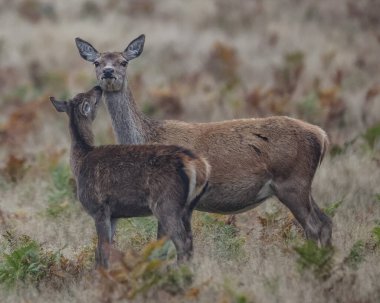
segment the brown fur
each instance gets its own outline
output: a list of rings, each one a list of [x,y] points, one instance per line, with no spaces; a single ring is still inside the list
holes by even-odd
[[[273,117],[257,119],[242,119],[211,123],[187,123],[179,121],[155,121],[143,115],[137,108],[128,86],[125,66],[120,65],[120,61],[124,59],[128,61],[141,54],[145,38],[141,36],[131,42],[124,52],[100,53],[87,42],[80,39],[76,40],[81,56],[90,61],[86,56],[90,56],[97,65],[95,69],[98,80],[104,91],[105,101],[112,120],[113,126],[118,142],[124,144],[152,144],[177,144],[194,150],[208,159],[212,167],[209,189],[196,206],[197,210],[229,214],[242,212],[258,205],[270,196],[275,195],[288,207],[303,227],[308,238],[318,241],[324,245],[330,244],[332,226],[331,221],[319,208],[312,198],[311,187],[314,175],[327,149],[328,141],[326,133],[320,128],[302,121],[286,117]],[[112,67],[114,78],[104,78],[104,67]]]
[[[64,111],[69,114],[72,143],[71,154],[71,166],[77,183],[78,193],[78,198],[87,212],[94,218],[98,236],[97,265],[107,267],[109,255],[109,251],[117,219],[141,216],[155,215],[163,229],[164,233],[172,239],[176,247],[179,260],[189,258],[192,252],[191,216],[193,208],[205,190],[210,172],[210,167],[205,159],[182,147],[170,145],[140,145],[128,146],[114,145],[94,147],[91,126],[101,94],[100,88],[94,88],[88,92],[78,95],[73,100],[66,102],[57,101],[52,97],[52,102],[58,111]],[[192,179],[196,180],[196,186],[192,187]]]

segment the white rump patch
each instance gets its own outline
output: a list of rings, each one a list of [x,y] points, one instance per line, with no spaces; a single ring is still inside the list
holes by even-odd
[[[191,202],[196,196],[197,194],[195,190],[196,182],[196,170],[193,163],[190,162],[186,167],[186,171],[188,175],[189,179],[189,191],[188,195],[187,202]]]

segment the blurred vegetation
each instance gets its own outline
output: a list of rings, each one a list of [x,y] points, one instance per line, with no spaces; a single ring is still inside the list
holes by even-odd
[[[202,231],[203,237],[205,237],[207,242],[210,242],[211,247],[210,248],[216,257],[227,260],[243,260],[245,256],[244,245],[246,240],[241,236],[239,235],[239,231],[236,226],[231,224],[227,224],[221,220],[219,220],[217,216],[205,213],[201,213],[198,217],[200,221],[201,225],[200,227]]]
[[[28,166],[26,163],[26,159],[22,157],[19,157],[14,155],[10,155],[5,165],[0,171],[1,174],[7,182],[8,181],[14,183],[21,181],[24,176],[27,172],[28,170]]]
[[[143,248],[146,244],[155,239],[157,234],[157,220],[152,217],[144,217],[140,218],[136,218],[122,219],[118,220],[117,226],[116,241],[121,242],[127,247],[133,247],[138,250]]]
[[[375,239],[377,245],[380,247],[380,224],[376,226],[375,226],[372,231],[372,233]]]
[[[237,291],[237,288],[235,284],[230,281],[225,280],[224,284],[223,285],[224,292],[227,294],[227,297],[231,303],[246,303],[250,302],[250,301],[246,295]]]
[[[344,201],[344,199],[341,199],[341,200],[331,203],[331,204],[324,208],[324,212],[329,216],[333,218],[337,210],[342,204]]]
[[[17,237],[12,233],[8,231],[4,236],[7,242],[7,246],[1,254],[0,257],[0,283],[4,284],[8,289],[16,286],[20,283],[38,285],[39,282],[50,274],[50,270],[59,263],[60,257],[60,250],[53,252],[44,250],[40,244],[24,235]],[[4,251],[9,251],[8,254]]]
[[[311,270],[318,278],[325,279],[329,277],[332,269],[333,263],[334,249],[327,247],[320,247],[313,241],[307,241],[303,244],[294,248],[294,249],[298,255],[298,259],[297,262],[299,266],[300,270]]]
[[[363,135],[363,137],[371,149],[373,150],[380,139],[380,123],[376,125],[367,129]]]
[[[68,211],[70,207],[74,203],[75,197],[75,182],[72,176],[71,170],[68,165],[59,164],[51,170],[51,185],[48,190],[48,205],[46,209],[46,214],[51,217],[54,218]]]
[[[351,249],[349,254],[346,258],[345,260],[348,265],[349,266],[354,269],[357,269],[360,263],[364,261],[365,259],[365,244],[362,240],[358,240],[360,241],[355,242]]]
[[[201,302],[279,302],[293,298],[301,300],[310,295],[318,301],[371,302],[380,294],[378,287],[380,239],[378,175],[380,160],[380,76],[379,45],[380,39],[378,3],[373,0],[325,2],[288,0],[274,1],[219,0],[207,2],[198,1],[176,4],[172,1],[137,0],[81,1],[50,2],[39,0],[0,1],[0,21],[2,28],[0,43],[0,187],[2,193],[0,211],[0,280],[2,287],[14,291],[4,300],[49,302],[58,299],[87,302],[89,294],[101,302],[124,301]],[[87,224],[90,219],[77,205],[73,180],[67,163],[69,144],[65,120],[52,113],[49,96],[66,99],[96,83],[92,67],[79,58],[73,39],[77,35],[92,42],[100,50],[119,49],[142,30],[147,36],[144,54],[128,68],[129,79],[139,106],[148,115],[160,119],[176,119],[188,121],[205,121],[278,115],[287,115],[320,125],[327,131],[331,143],[329,153],[313,186],[322,209],[334,219],[334,249],[321,248],[311,242],[303,242],[303,230],[285,208],[253,210],[235,217],[194,213],[195,262],[184,266],[174,267],[175,250],[171,241],[155,242],[157,223],[154,218],[135,218],[119,221],[116,237],[114,268],[107,272],[93,272],[96,236]],[[103,144],[113,143],[109,120],[100,118],[96,122],[98,143]],[[36,287],[37,297],[31,297],[32,291],[23,293],[18,285]],[[303,274],[295,274],[293,260]],[[62,228],[59,239],[54,238],[57,228]],[[62,242],[68,246],[67,251],[59,248]]]
[[[121,299],[133,299],[138,296],[144,296],[145,299],[154,297],[159,290],[167,292],[173,295],[184,292],[191,284],[193,275],[190,269],[186,265],[174,266],[176,267],[169,266],[169,261],[163,260],[155,257],[163,253],[159,251],[165,247],[166,238],[161,240],[152,242],[147,245],[141,250],[137,251],[133,249],[129,249],[125,252],[113,251],[115,261],[109,271],[101,271],[102,279],[99,284],[102,289],[102,297],[111,300],[116,298]]]

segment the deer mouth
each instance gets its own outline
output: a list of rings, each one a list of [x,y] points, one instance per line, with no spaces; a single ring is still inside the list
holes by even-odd
[[[99,79],[99,84],[103,90],[104,91],[117,91],[121,89],[123,83],[120,78],[119,78],[115,76],[108,77],[102,76],[100,80]]]

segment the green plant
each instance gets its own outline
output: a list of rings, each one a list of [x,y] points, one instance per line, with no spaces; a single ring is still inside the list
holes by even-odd
[[[330,151],[330,155],[333,157],[343,154],[346,150],[345,147],[337,144],[333,144],[332,146],[331,144]]]
[[[321,111],[321,107],[319,102],[318,95],[314,92],[310,92],[298,105],[298,109],[300,110],[301,114],[305,116],[308,120],[312,121],[316,121],[316,118],[319,117]]]
[[[305,64],[305,54],[301,51],[296,51],[284,54],[283,61],[282,65],[274,69],[274,74],[275,86],[284,94],[291,95],[295,90],[298,84],[300,78],[303,72]]]
[[[341,200],[334,202],[330,204],[326,207],[325,206],[324,211],[328,216],[333,217],[335,214],[338,208],[339,207],[340,207],[344,200],[345,199],[341,199]]]
[[[350,251],[349,255],[345,258],[345,263],[350,267],[354,269],[357,269],[359,264],[365,259],[365,244],[362,240],[358,240],[360,241],[355,242],[353,246]]]
[[[62,213],[68,210],[70,204],[74,199],[73,179],[71,177],[71,173],[69,167],[65,165],[59,164],[52,169],[51,173],[51,177],[52,183],[49,189],[48,200],[48,206],[46,210],[47,214],[52,217],[56,217]]]
[[[376,144],[380,138],[380,123],[372,127],[368,128],[364,134],[362,136],[371,149],[374,149],[376,145]]]
[[[157,108],[153,106],[154,105],[148,102],[144,102],[146,103],[143,103],[142,110],[143,113],[149,116],[152,116],[156,114],[157,110]]]
[[[372,234],[376,242],[376,244],[380,246],[380,226],[375,226],[372,230]]]
[[[323,279],[327,278],[330,274],[332,267],[333,263],[334,249],[327,247],[323,247],[319,248],[317,244],[313,241],[306,241],[305,243],[299,246],[294,247],[294,249],[298,255],[297,263],[301,271],[306,269],[311,271],[319,278]]]
[[[353,146],[353,144],[358,140],[356,139],[360,138],[360,135],[356,135],[355,137],[348,141],[344,142],[344,144],[343,145],[333,144],[332,145],[330,148],[330,155],[333,157],[338,156],[345,153],[349,148]]]
[[[169,265],[170,261],[155,258],[155,255],[160,255],[159,251],[165,247],[166,239],[162,239],[157,241],[149,243],[138,252],[133,249],[129,249],[124,253],[113,250],[114,260],[109,271],[100,271],[103,278],[101,285],[103,291],[102,298],[114,298],[115,294],[119,298],[133,299],[140,295],[146,297],[150,295],[154,295],[158,290],[163,290],[173,295],[178,293],[182,293],[192,282],[193,275],[190,269],[184,265],[174,267]]]
[[[119,220],[118,225],[118,230],[116,234],[117,238],[117,242],[127,242],[128,247],[130,246],[136,249],[142,249],[146,244],[155,239],[157,231],[157,221],[152,217],[143,217],[141,218],[137,218],[123,219]],[[118,240],[123,237],[122,241]],[[126,241],[124,241],[124,237],[126,237]]]
[[[231,282],[227,280],[225,280],[223,286],[225,292],[228,297],[228,302],[235,303],[247,303],[249,302],[247,296],[244,294],[239,292],[236,285],[231,284]]]
[[[16,87],[11,91],[3,97],[4,102],[11,102],[15,100],[25,101],[26,100],[28,95],[30,92],[30,86],[26,85],[20,85]]]
[[[166,274],[162,275],[162,279],[159,283],[159,286],[169,293],[174,294],[183,292],[188,286],[190,286],[193,280],[193,274],[189,267],[185,265],[182,265],[177,268],[166,269]]]
[[[213,249],[217,256],[223,259],[240,259],[244,257],[245,253],[243,247],[246,240],[238,234],[238,228],[231,224],[227,224],[213,216],[208,214],[202,214],[202,229],[204,229],[204,233],[212,242]]]
[[[20,282],[36,285],[45,277],[49,274],[49,269],[60,261],[60,250],[54,253],[45,251],[42,248],[40,244],[26,236],[16,237],[8,231],[4,236],[8,242],[7,248],[10,252],[6,253],[5,252],[0,255],[0,283],[5,285],[7,288],[11,288],[15,286]]]

